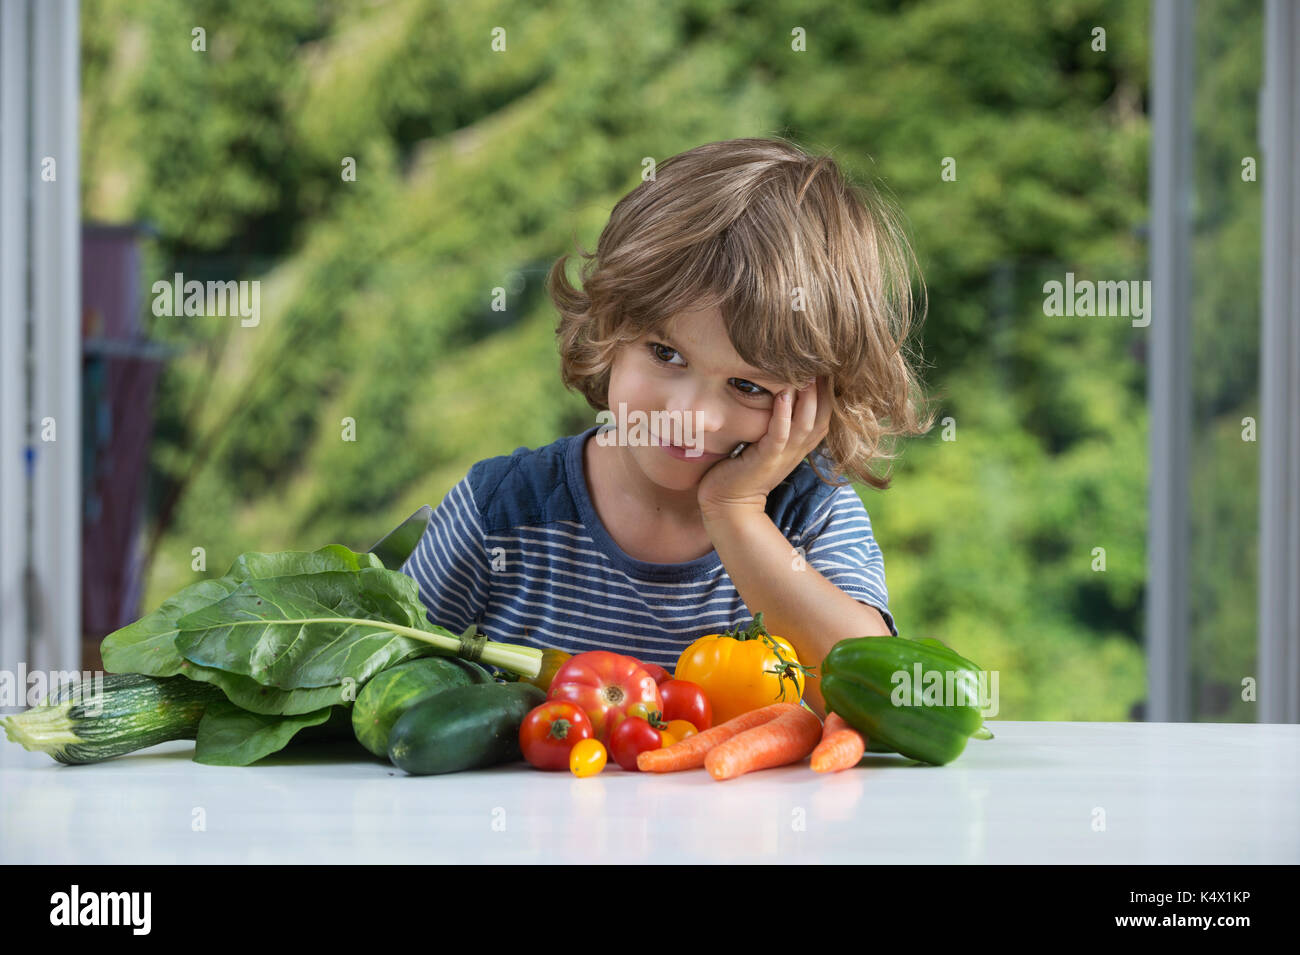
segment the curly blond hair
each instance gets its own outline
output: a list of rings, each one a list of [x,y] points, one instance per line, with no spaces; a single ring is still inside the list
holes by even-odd
[[[923,399],[906,344],[914,320],[909,264],[917,265],[895,207],[875,191],[849,183],[831,156],[811,156],[785,139],[744,138],[705,144],[662,161],[655,173],[616,203],[593,254],[582,251],[581,292],[567,281],[565,254],[550,269],[546,287],[561,316],[556,327],[564,385],[583,394],[594,410],[607,410],[611,366],[618,347],[651,332],[662,333],[675,314],[718,307],[737,355],[780,382],[800,383],[827,375],[834,403],[828,433],[817,449],[829,459],[835,479],[830,481],[811,463],[823,483],[841,483],[843,473],[880,490],[890,486],[889,469],[879,477],[869,466],[876,460],[893,461],[893,437],[927,433],[935,413],[918,411]],[[923,278],[918,325],[926,310]]]

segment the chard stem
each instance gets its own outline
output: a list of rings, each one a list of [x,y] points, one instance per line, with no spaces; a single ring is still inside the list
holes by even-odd
[[[345,623],[386,629],[425,643],[454,652],[459,652],[463,641],[457,636],[432,632],[374,619],[330,616],[318,618],[234,621],[227,626],[247,625],[264,626],[269,622],[276,624],[332,624]],[[535,678],[540,673],[542,660],[542,649],[531,647],[487,641],[483,645],[479,660],[527,678]]]

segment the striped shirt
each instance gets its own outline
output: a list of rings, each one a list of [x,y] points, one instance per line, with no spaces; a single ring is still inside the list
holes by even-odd
[[[749,624],[751,616],[715,551],[692,561],[665,564],[642,561],[627,555],[607,532],[591,501],[584,472],[583,448],[598,426],[536,449],[518,448],[513,453],[477,462],[436,508],[426,532],[400,570],[414,579],[431,622],[459,634],[473,623],[493,641],[559,649],[571,654],[600,649],[627,654],[672,671],[682,651],[700,637]],[[806,459],[768,495],[766,512],[791,545],[792,561],[798,557],[852,597],[878,609],[893,635],[899,634],[888,608],[883,559],[862,501],[849,482],[835,487],[822,483]]]

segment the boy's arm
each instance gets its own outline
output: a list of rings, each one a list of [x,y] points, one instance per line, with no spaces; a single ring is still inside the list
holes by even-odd
[[[818,666],[832,646],[842,639],[866,636],[888,636],[892,633],[879,610],[846,593],[800,557],[764,510],[748,508],[704,512],[705,526],[720,558],[751,615],[762,610],[767,630],[788,640],[805,666]],[[803,699],[824,720],[825,708],[817,678],[807,680]]]

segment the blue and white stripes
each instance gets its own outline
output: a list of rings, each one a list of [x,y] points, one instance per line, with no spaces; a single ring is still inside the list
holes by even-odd
[[[574,654],[599,649],[629,654],[672,670],[681,652],[698,637],[746,624],[751,617],[716,553],[680,564],[651,564],[625,554],[604,528],[590,500],[582,468],[584,444],[595,428],[535,450],[520,447],[512,455],[482,460],[443,498],[418,546],[401,569],[416,581],[431,622],[460,633],[473,622],[494,641],[555,648]],[[792,545],[793,552],[851,596],[879,609],[892,632],[898,633],[888,611],[883,558],[863,504],[851,485],[832,487],[820,483],[806,462],[769,496],[768,513]]]

